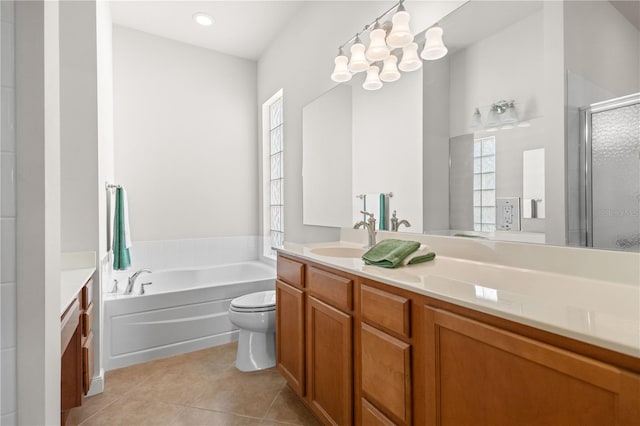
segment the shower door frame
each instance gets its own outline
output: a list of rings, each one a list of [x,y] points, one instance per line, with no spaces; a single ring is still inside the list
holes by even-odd
[[[580,108],[580,117],[581,123],[580,128],[581,132],[580,137],[584,144],[584,160],[585,196],[585,203],[584,208],[586,216],[584,217],[586,226],[585,242],[586,247],[593,247],[593,197],[592,190],[593,186],[592,179],[592,115],[598,113],[608,111],[625,107],[640,103],[640,92],[593,104],[587,107]]]

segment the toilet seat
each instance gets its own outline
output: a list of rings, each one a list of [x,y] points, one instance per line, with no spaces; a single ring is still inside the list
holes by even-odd
[[[275,290],[266,291],[253,293],[238,297],[232,300],[230,305],[230,309],[237,312],[263,312],[275,310]]]

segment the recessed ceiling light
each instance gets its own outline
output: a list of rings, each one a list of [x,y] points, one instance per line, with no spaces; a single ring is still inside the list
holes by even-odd
[[[206,13],[202,12],[198,12],[198,13],[193,14],[193,19],[199,24],[203,26],[210,26],[213,24],[214,20],[211,16]]]

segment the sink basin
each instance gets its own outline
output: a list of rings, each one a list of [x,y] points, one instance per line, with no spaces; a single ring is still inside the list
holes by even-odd
[[[309,250],[314,254],[318,255],[331,257],[352,258],[359,258],[365,253],[365,249],[361,248],[345,247],[324,247],[320,248],[316,248]]]

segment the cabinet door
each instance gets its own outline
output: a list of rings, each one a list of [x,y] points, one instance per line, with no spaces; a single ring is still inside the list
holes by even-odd
[[[276,284],[276,338],[277,368],[284,375],[290,386],[298,395],[303,396],[305,388],[304,361],[305,354],[304,349],[304,323],[305,319],[304,310],[304,296],[303,292],[278,280]]]
[[[351,425],[353,417],[353,395],[352,386],[353,376],[352,353],[352,317],[310,296],[307,313],[308,361],[307,372],[309,401],[313,409],[321,418],[325,424]]]
[[[435,425],[564,425],[636,425],[640,414],[640,377],[608,365],[513,333],[444,311],[426,307],[427,342],[428,346],[426,376],[428,388],[427,409],[427,423]]]
[[[361,386],[363,394],[368,400],[373,402],[395,420],[397,424],[411,425],[411,390],[410,345],[366,324],[361,324]]]
[[[94,349],[93,334],[91,331],[88,336],[85,340],[82,347],[82,355],[83,377],[83,387],[85,396],[89,391],[91,383],[94,373]]]

